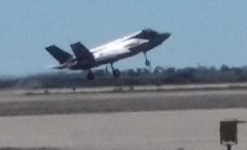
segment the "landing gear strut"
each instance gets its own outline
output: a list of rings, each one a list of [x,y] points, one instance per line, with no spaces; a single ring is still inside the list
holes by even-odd
[[[90,70],[89,71],[87,75],[87,79],[89,80],[93,80],[95,77],[94,73]]]
[[[113,64],[111,62],[111,66],[114,77],[116,78],[120,77],[121,73],[118,69],[114,69]]]
[[[150,66],[151,63],[150,62],[147,57],[146,52],[144,52],[145,60],[146,60],[145,63],[146,66]]]

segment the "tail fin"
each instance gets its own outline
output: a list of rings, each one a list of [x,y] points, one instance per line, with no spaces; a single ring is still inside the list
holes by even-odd
[[[93,59],[93,54],[83,45],[79,42],[75,43],[70,45],[75,55],[77,60],[86,60]]]
[[[52,45],[50,46],[45,48],[55,59],[59,61],[60,64],[63,64],[71,58],[72,58],[72,55],[68,53],[54,45]]]

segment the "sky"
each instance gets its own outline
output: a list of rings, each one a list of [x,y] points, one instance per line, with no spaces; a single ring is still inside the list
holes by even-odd
[[[56,65],[57,61],[45,51],[45,47],[54,44],[72,54],[70,44],[80,41],[88,48],[93,48],[99,45],[143,29],[144,28],[151,28],[160,32],[170,32],[172,36],[160,46],[152,50],[147,53],[152,66],[173,67],[178,68],[204,66],[209,67],[214,66],[218,68],[224,64],[230,67],[238,67],[247,65],[247,5],[247,1],[239,0],[151,0],[51,0],[47,1],[33,0],[0,0],[0,75],[5,75],[20,76],[54,71],[48,68],[50,65]],[[145,67],[145,60],[143,54],[137,55],[114,63],[114,67],[122,70],[130,68],[134,69]]]

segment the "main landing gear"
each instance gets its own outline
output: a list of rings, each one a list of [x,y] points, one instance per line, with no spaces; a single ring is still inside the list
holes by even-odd
[[[114,69],[113,65],[111,62],[111,66],[114,77],[116,78],[120,77],[121,73],[118,69]],[[95,76],[95,75],[91,70],[91,68],[88,72],[87,77],[88,80],[94,80]]]
[[[145,60],[146,60],[145,63],[146,66],[150,66],[151,63],[150,62],[147,57],[146,52],[144,52]]]
[[[95,77],[95,75],[90,69],[87,75],[87,79],[89,80],[93,80]]]
[[[118,69],[114,69],[113,64],[112,62],[111,65],[111,66],[114,77],[116,78],[120,77],[121,73]]]

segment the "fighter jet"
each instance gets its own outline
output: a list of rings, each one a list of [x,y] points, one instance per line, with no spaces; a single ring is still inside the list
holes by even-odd
[[[141,52],[145,55],[145,62],[146,66],[150,66],[150,62],[147,57],[146,52],[161,44],[172,34],[168,33],[159,33],[151,29],[145,29],[119,39],[113,41],[102,45],[95,48],[89,49],[79,42],[70,45],[73,51],[74,56],[54,45],[44,48],[61,64],[52,68],[56,69],[60,69],[81,70],[88,70],[87,79],[92,81],[95,77],[95,76],[91,69],[99,66],[105,64],[110,64],[113,74],[116,78],[120,76],[121,72],[113,67],[113,63],[121,59],[127,58],[137,54]]]

